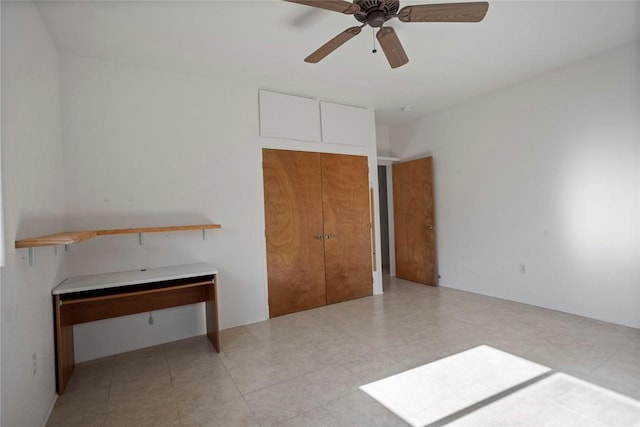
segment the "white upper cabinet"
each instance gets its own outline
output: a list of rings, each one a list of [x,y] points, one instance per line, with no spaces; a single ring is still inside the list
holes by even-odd
[[[322,101],[320,101],[322,136],[323,142],[328,143],[355,145],[365,146],[371,144],[373,132],[375,128],[372,112],[368,109]]]
[[[277,93],[260,89],[259,94],[260,136],[317,142],[321,142],[320,119],[320,113],[317,99]]]
[[[362,146],[367,146],[375,143],[375,122],[372,110],[365,108],[334,103],[311,98],[259,90],[260,136],[303,141]]]

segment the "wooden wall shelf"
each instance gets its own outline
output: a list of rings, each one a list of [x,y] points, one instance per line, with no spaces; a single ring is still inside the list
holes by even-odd
[[[155,227],[132,228],[120,229],[96,230],[97,235],[108,235],[131,234],[162,232],[167,232],[186,231],[197,230],[218,229],[222,228],[220,224],[200,224],[198,225],[181,225],[177,226]]]
[[[15,248],[29,248],[45,246],[66,245],[80,242],[97,236],[106,235],[137,234],[148,233],[164,232],[187,231],[194,230],[221,229],[221,224],[200,224],[196,225],[186,225],[159,227],[150,227],[121,229],[91,230],[59,233],[43,236],[28,238],[15,241]]]
[[[79,231],[77,232],[63,232],[49,235],[24,239],[15,241],[15,248],[26,248],[56,245],[63,245],[76,243],[96,236],[96,231]]]

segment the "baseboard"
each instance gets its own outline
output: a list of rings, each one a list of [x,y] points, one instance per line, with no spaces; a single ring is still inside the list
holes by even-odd
[[[46,415],[41,426],[42,427],[46,427],[47,424],[52,412],[55,405],[59,396],[56,392],[52,401],[52,402]]]

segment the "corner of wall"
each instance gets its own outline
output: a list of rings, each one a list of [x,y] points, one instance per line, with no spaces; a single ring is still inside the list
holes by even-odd
[[[29,266],[27,249],[14,249],[15,238],[60,231],[65,215],[64,204],[61,124],[60,113],[60,84],[57,51],[34,2],[1,2],[2,80],[1,107],[2,115],[2,149],[1,160],[5,227],[6,264],[1,270],[0,300],[2,313],[1,349],[0,364],[2,390],[11,390],[11,393],[2,393],[2,425],[39,425],[45,422],[55,397],[55,377],[50,366],[54,366],[51,290],[65,274],[66,264],[64,252],[48,247],[35,249],[34,266]],[[29,410],[25,409],[24,402],[29,402]]]

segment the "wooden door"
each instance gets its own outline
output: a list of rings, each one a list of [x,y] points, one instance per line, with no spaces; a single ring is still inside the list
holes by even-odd
[[[400,278],[432,286],[437,286],[437,271],[433,192],[433,179],[432,174],[433,166],[432,157],[428,157],[393,165],[393,193],[395,232],[396,276]]]
[[[322,174],[325,258],[327,303],[334,303],[364,296],[372,295],[372,255],[369,198],[368,162],[366,157],[334,154],[321,154]]]
[[[269,303],[269,313],[271,317],[321,306],[326,304],[323,234],[321,161],[319,153],[314,153],[263,149],[263,166],[265,209],[265,230],[266,236]]]

